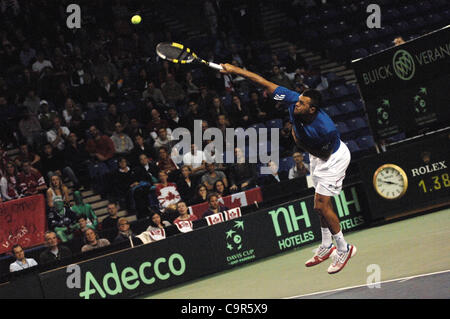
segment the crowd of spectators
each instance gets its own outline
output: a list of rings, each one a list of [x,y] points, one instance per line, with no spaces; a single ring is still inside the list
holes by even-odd
[[[132,9],[120,1],[88,1],[83,12],[83,28],[73,30],[63,27],[66,18],[63,1],[59,6],[50,1],[4,1],[15,5],[2,8],[0,15],[0,174],[1,202],[41,193],[46,196],[49,232],[45,237],[50,250],[45,252],[45,259],[51,259],[65,251],[56,247],[54,236],[63,243],[78,237],[84,240],[83,252],[120,240],[140,241],[127,226],[128,222],[117,215],[119,208],[137,215],[138,219],[148,218],[152,228],[161,228],[180,220],[192,220],[193,216],[188,214],[188,206],[208,201],[209,205],[206,215],[227,209],[219,204],[220,197],[287,179],[287,175],[278,175],[275,162],[272,175],[260,179],[255,164],[247,163],[243,149],[235,148],[235,162],[228,164],[210,163],[211,159],[194,144],[179,163],[173,160],[175,140],[171,133],[181,126],[193,131],[195,120],[202,120],[202,131],[214,126],[223,131],[227,128],[244,127],[276,118],[285,119],[279,142],[289,156],[295,148],[286,111],[264,91],[245,80],[198,67],[174,65],[156,59],[154,48],[159,41],[171,40],[174,36],[166,27],[157,24],[134,27],[127,21]],[[243,42],[238,33],[219,33],[209,35],[208,47],[199,48],[205,56],[220,62],[229,62],[263,74],[276,83],[301,92],[306,88],[301,79],[311,69],[292,45],[282,59],[273,53],[267,64],[257,53],[258,42]],[[91,206],[84,203],[80,191],[91,188],[109,202],[108,217],[100,224]],[[306,175],[307,169],[297,164],[288,178]],[[17,268],[32,263],[24,258],[17,247]],[[97,238],[99,229],[115,229],[109,238]],[[75,192],[71,200],[66,183],[70,183]],[[19,148],[19,154],[9,158],[8,151]],[[204,141],[203,147],[212,141]]]

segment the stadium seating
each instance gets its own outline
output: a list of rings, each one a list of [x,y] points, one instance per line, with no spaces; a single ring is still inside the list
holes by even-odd
[[[381,43],[379,43],[372,45],[369,49],[369,50],[372,54],[375,53],[379,52],[386,49],[387,48],[385,44]]]
[[[352,50],[351,55],[351,59],[353,60],[361,58],[363,58],[369,55],[369,52],[364,48],[360,48]]]
[[[395,8],[390,8],[384,12],[382,16],[383,22],[385,23],[389,23],[393,21],[399,19],[397,18],[401,17],[401,13]]]
[[[338,116],[341,115],[342,115],[342,111],[336,106],[335,105],[331,105],[324,108],[325,112],[331,117],[333,118]]]
[[[334,97],[336,98],[340,98],[349,95],[349,92],[345,85],[339,85],[337,86],[336,86],[331,89]]]
[[[358,107],[351,101],[347,101],[337,104],[338,109],[340,110],[341,114],[350,113],[358,111]]]
[[[346,141],[345,143],[349,149],[352,154],[355,154],[361,151],[361,150],[357,143],[353,140],[348,140],[350,141]]]
[[[360,43],[361,39],[360,35],[359,35],[356,33],[351,33],[353,34],[348,34],[344,36],[344,40],[343,40],[346,47],[353,46],[354,46]]]
[[[337,128],[341,135],[343,135],[349,133],[351,130],[345,122],[337,122],[335,123]]]
[[[374,147],[376,145],[372,136],[363,136],[358,138],[357,139],[356,141],[358,145],[362,150],[367,150]]]
[[[356,117],[347,121],[346,123],[350,130],[357,130],[364,129],[368,127],[366,120],[360,117]]]
[[[351,95],[355,95],[359,96],[359,91],[356,83],[349,83],[351,84],[347,84],[346,86],[349,91],[349,92]]]
[[[362,99],[360,98],[352,101],[354,102],[354,103],[358,110],[363,110],[364,108],[364,104]]]

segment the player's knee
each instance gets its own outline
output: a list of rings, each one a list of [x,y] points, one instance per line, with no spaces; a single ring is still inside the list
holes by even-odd
[[[323,215],[323,210],[324,208],[322,203],[316,203],[315,201],[314,206],[314,211],[319,215]]]

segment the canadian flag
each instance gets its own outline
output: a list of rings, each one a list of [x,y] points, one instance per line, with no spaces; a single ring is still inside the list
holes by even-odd
[[[158,185],[156,188],[156,194],[161,206],[161,207],[165,208],[172,204],[176,204],[181,198],[175,184],[169,182],[167,186]]]
[[[240,192],[231,195],[231,199],[232,207],[241,207],[248,206],[246,192]],[[228,207],[230,207],[229,205]]]
[[[151,237],[152,241],[158,241],[166,238],[166,234],[164,229],[157,229],[149,231],[149,236]]]
[[[242,216],[240,207],[236,207],[236,208],[228,210],[222,213],[225,215],[225,220],[228,220],[226,221],[233,219],[238,218]]]
[[[207,219],[208,226],[216,224],[223,222],[224,222],[224,218],[222,214],[223,213],[218,213],[205,217],[206,221]]]
[[[180,232],[184,233],[189,232],[193,230],[193,225],[191,221],[178,221],[174,223],[177,227]]]

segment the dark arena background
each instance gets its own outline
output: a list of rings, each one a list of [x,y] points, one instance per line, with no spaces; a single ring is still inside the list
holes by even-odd
[[[178,299],[177,306],[170,310],[180,315],[206,312],[207,299],[235,300],[233,305],[219,302],[214,314],[275,313],[269,302],[258,301],[241,308],[244,299],[450,299],[450,179],[449,175],[450,113],[450,1],[442,0],[331,1],[327,0],[101,1],[0,0],[0,298],[100,299],[111,298]],[[321,241],[321,228],[314,206],[314,190],[309,170],[310,157],[293,140],[288,111],[263,88],[242,77],[224,74],[199,63],[176,64],[161,59],[154,50],[159,42],[179,42],[209,62],[233,64],[256,73],[274,83],[300,93],[309,88],[321,91],[324,108],[352,154],[341,193],[331,200],[346,239],[358,247],[358,252],[338,274],[328,275],[325,263],[308,269],[303,265]],[[181,137],[174,132],[186,127],[194,138],[212,128],[221,133],[238,128],[256,132],[258,137],[221,141],[225,151],[206,152],[216,140],[203,134],[195,152],[177,147]],[[220,204],[218,213],[205,217],[205,212],[214,210],[208,201],[213,193]],[[271,151],[273,166],[259,155]],[[273,173],[260,173],[267,165]],[[239,141],[245,146],[234,149]]]

